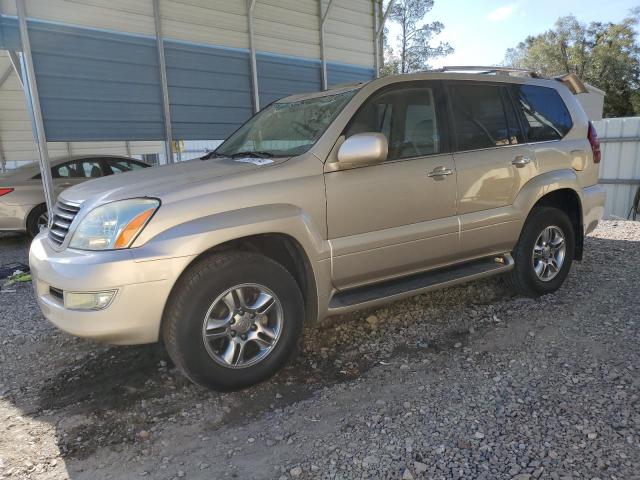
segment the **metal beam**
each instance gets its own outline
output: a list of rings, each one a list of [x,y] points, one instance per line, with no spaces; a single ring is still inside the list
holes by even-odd
[[[374,12],[373,19],[374,17],[373,32],[374,54],[374,67],[376,79],[379,75],[380,67],[380,61],[379,46],[378,35],[379,13],[378,0],[372,0]]]
[[[13,65],[9,65],[9,66],[1,76],[0,74],[0,88],[1,88],[14,70],[14,69]]]
[[[8,54],[11,61],[11,63],[18,77],[20,84],[24,86],[24,81],[22,77],[22,73],[21,64],[18,53],[14,51],[8,51]]]
[[[252,100],[254,113],[257,113],[260,109],[259,86],[258,80],[257,65],[256,52],[254,34],[254,26],[253,13],[256,2],[256,0],[247,0],[248,33],[249,37],[250,64],[252,87]]]
[[[325,27],[328,17],[331,8],[334,0],[329,0],[326,10],[323,11],[322,5],[324,0],[319,0],[319,9],[321,21],[320,28],[320,43],[321,65],[321,80],[322,90],[326,90],[328,88],[328,84],[327,65],[325,49]]]
[[[167,163],[174,163],[172,144],[173,139],[169,98],[166,70],[166,64],[163,39],[162,34],[159,0],[153,0],[153,7],[156,42],[158,54],[158,62],[162,97],[164,125],[165,129],[165,154]]]
[[[379,15],[377,5],[374,4],[374,16],[376,24],[374,43],[375,41],[374,49],[376,72],[376,77],[378,77],[380,68],[381,62],[380,63],[381,55],[385,52],[380,52],[380,40],[381,36],[384,31],[384,27],[387,20],[391,12],[395,0],[390,0],[385,11],[384,12],[381,20],[378,22]]]
[[[33,130],[38,149],[40,170],[46,204],[49,212],[53,212],[54,200],[55,202],[50,162],[48,153],[45,133],[37,85],[33,63],[31,48],[26,18],[26,12],[24,0],[15,0],[22,48],[22,63],[25,75],[24,88],[29,104]],[[48,226],[50,228],[53,215],[50,214],[48,218]]]

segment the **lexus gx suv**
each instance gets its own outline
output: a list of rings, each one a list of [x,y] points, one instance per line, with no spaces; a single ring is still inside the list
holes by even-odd
[[[321,319],[487,276],[505,274],[519,294],[538,297],[560,288],[574,261],[582,258],[584,236],[595,228],[604,211],[605,192],[598,184],[599,143],[595,131],[577,99],[585,86],[572,74],[551,80],[529,73],[493,69],[481,72],[440,71],[390,77],[276,101],[252,117],[212,153],[190,161],[108,177],[71,187],[60,194],[48,227],[31,244],[30,260],[39,306],[53,324],[71,334],[115,344],[139,344],[163,341],[175,365],[193,382],[215,389],[241,388],[266,379],[280,369],[295,350],[304,327]]]

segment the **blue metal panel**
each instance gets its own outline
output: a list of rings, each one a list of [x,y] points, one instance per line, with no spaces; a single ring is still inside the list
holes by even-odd
[[[164,40],[173,134],[175,138],[190,140],[225,138],[252,114],[251,97],[251,87],[248,51],[243,50],[197,45],[174,41]]]
[[[257,60],[260,102],[262,107],[275,100],[293,94],[317,91],[321,89],[321,67],[319,61],[307,59],[288,57],[270,54],[257,53]]]
[[[330,62],[327,66],[328,83],[329,87],[344,83],[357,82],[367,82],[373,79],[375,73],[373,68],[364,67]]]
[[[155,39],[149,37],[29,20],[30,35],[47,140],[53,141],[124,140],[163,140],[162,107]],[[221,139],[226,137],[252,114],[249,54],[247,50],[192,44],[184,42],[164,40],[174,138],[183,139]],[[289,57],[266,53],[257,53],[257,60],[261,106],[291,94],[320,90],[320,64],[318,60]],[[334,63],[328,63],[329,85],[354,81],[366,81],[373,78],[373,69]],[[0,49],[20,49],[20,44],[16,18],[0,16]]]
[[[9,50],[21,50],[21,45],[17,19],[15,18],[0,15],[0,49]]]
[[[52,141],[123,140],[153,140],[163,138],[163,129],[160,88],[155,41],[150,38],[35,21],[29,21],[29,30],[47,140]]]

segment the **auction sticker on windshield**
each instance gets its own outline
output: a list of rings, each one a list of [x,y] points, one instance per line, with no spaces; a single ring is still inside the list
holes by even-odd
[[[261,166],[273,163],[273,160],[269,159],[261,158],[254,158],[247,157],[243,158],[233,159],[237,162],[246,163],[251,163],[258,166]]]

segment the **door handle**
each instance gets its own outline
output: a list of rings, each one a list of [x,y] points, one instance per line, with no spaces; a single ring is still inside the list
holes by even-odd
[[[453,170],[444,166],[438,166],[428,173],[428,177],[433,178],[437,180],[443,179],[445,177],[453,174]]]
[[[512,160],[511,164],[515,166],[517,168],[522,168],[531,162],[531,160],[529,157],[522,155],[518,155]]]

